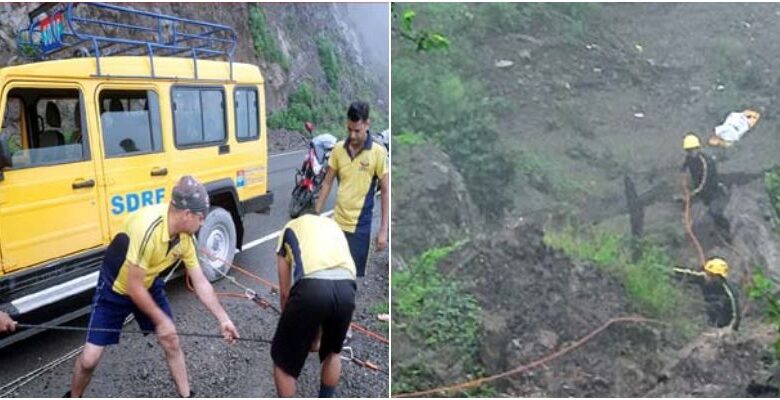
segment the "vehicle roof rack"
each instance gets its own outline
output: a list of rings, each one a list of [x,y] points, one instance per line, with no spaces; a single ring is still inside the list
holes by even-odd
[[[234,29],[225,25],[189,19],[105,3],[47,3],[30,12],[30,25],[17,32],[17,50],[24,57],[37,61],[72,56],[90,56],[96,59],[96,77],[151,78],[174,78],[160,76],[155,73],[155,57],[188,55],[192,59],[195,79],[198,79],[198,60],[217,58],[223,58],[229,62],[230,80],[233,80],[233,58],[237,41],[237,35]],[[121,76],[104,74],[101,70],[101,57],[118,55],[145,55],[150,58],[151,76]],[[84,16],[89,9],[90,17]],[[68,55],[68,48],[73,52]]]

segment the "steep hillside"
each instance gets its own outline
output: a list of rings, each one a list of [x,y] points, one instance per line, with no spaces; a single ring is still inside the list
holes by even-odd
[[[432,279],[407,287],[393,285],[394,334],[405,361],[394,370],[394,393],[430,388],[504,371],[559,351],[613,317],[639,314],[663,321],[665,325],[614,326],[576,350],[539,368],[468,392],[475,395],[554,396],[745,396],[752,381],[764,383],[778,364],[769,351],[777,336],[764,320],[766,306],[748,296],[756,270],[780,284],[777,194],[766,185],[778,176],[769,172],[780,148],[774,111],[778,100],[776,22],[780,9],[776,4],[504,4],[402,5],[394,8],[393,43],[393,122],[397,135],[439,147],[449,158],[480,214],[465,217],[445,206],[430,214],[413,211],[415,198],[399,198],[397,194],[412,193],[419,199],[434,175],[420,173],[394,185],[393,213],[417,213],[419,223],[394,227],[394,254],[404,254],[404,262],[392,264],[412,278],[435,266]],[[703,317],[705,303],[698,289],[673,279],[672,266],[698,267],[697,254],[683,226],[679,174],[683,160],[682,135],[691,129],[706,139],[729,112],[749,108],[762,112],[762,120],[734,148],[714,152],[729,200],[724,213],[731,222],[730,241],[717,231],[702,204],[693,205],[693,228],[706,256],[721,255],[730,261],[729,279],[744,307],[743,328],[736,334],[714,330]],[[480,350],[448,344],[438,349],[427,338],[443,326],[458,326],[469,314],[479,325],[466,342]],[[431,248],[405,253],[396,248],[419,249],[421,241],[398,242],[397,238],[415,238],[442,221],[453,221],[449,228],[472,232],[450,241],[431,243]],[[454,313],[446,298],[470,298],[478,311]],[[732,364],[727,378],[714,381],[702,371]],[[626,199],[631,187],[637,192],[632,226]],[[446,293],[429,302],[421,293]],[[411,165],[424,165],[424,156],[405,161]],[[460,202],[448,200],[450,205],[472,215]],[[420,313],[405,304],[419,300]],[[430,259],[446,248],[449,256]],[[440,368],[446,365],[467,365],[471,368]],[[436,195],[452,200],[455,192]]]

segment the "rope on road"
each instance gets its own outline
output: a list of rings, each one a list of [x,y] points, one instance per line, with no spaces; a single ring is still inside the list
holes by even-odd
[[[94,328],[71,326],[61,325],[31,324],[18,323],[15,325],[19,328],[49,330],[71,331],[90,332],[103,332],[129,334],[155,335],[156,331],[138,330],[131,330],[100,328]],[[176,332],[176,335],[188,337],[214,338],[225,339],[221,334],[214,334],[194,332]],[[271,340],[263,338],[243,338],[239,337],[234,340],[241,341],[267,343],[271,344]]]
[[[341,360],[350,361],[356,364],[361,367],[373,370],[384,374],[389,375],[388,371],[381,369],[375,364],[369,361],[364,360],[357,358],[354,354],[352,347],[348,346],[344,346],[340,355]]]
[[[43,366],[17,378],[0,388],[0,398],[4,398],[8,397],[23,386],[39,377],[49,371],[79,355],[85,346],[82,345],[77,348],[54,360]]]
[[[200,252],[207,257],[224,263],[239,272],[269,287],[274,290],[279,290],[279,286],[254,274],[245,269],[240,267],[234,263],[230,262],[212,254],[205,249],[200,249]],[[384,336],[370,330],[362,325],[352,322],[351,327],[360,332],[382,343],[389,345],[389,340]],[[256,293],[249,288],[237,282],[235,278],[229,276],[220,270],[214,269],[216,271],[221,275],[226,278],[232,283],[245,290],[245,293],[253,292],[255,297],[259,297]],[[222,293],[225,295],[229,295],[232,297],[237,297],[240,295],[233,293]],[[263,301],[270,305],[266,300],[262,299],[260,300]],[[241,296],[246,298],[249,296]],[[278,312],[280,311],[274,308]],[[254,298],[249,299],[254,300]]]

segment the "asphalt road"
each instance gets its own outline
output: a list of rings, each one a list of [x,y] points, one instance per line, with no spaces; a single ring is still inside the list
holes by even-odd
[[[275,397],[271,373],[270,347],[266,344],[243,342],[229,347],[219,339],[181,338],[193,387],[199,396],[240,397]],[[48,331],[32,337],[0,351],[0,396],[25,397],[60,397],[68,389],[73,360],[70,356],[84,343],[85,334],[80,332]],[[177,396],[155,338],[124,334],[120,345],[108,347],[86,395],[106,397],[173,397]],[[244,248],[235,258],[234,263],[272,282],[277,282],[274,249],[278,232],[289,219],[287,211],[295,170],[302,160],[303,153],[299,151],[272,155],[269,164],[269,182],[275,198],[270,215],[253,214],[246,217]],[[167,291],[179,332],[218,333],[217,323],[185,286],[182,278],[168,283]],[[222,302],[243,337],[272,338],[278,317],[272,310],[260,308],[247,300],[226,298]],[[387,395],[387,376],[346,363],[343,369],[343,395],[354,397],[383,397]],[[387,303],[387,271],[359,282],[358,309],[354,317],[366,319],[363,323],[385,335],[387,331],[381,323],[371,321],[372,313],[367,309]],[[389,353],[386,345],[362,337],[355,340],[357,355],[372,361],[387,371]],[[299,395],[315,397],[319,386],[317,355],[311,355],[300,379]],[[256,290],[259,295],[278,305],[278,296],[263,286],[240,274],[232,271],[231,276]],[[387,251],[371,256],[369,268],[387,269]],[[242,291],[224,279],[214,284],[215,291],[236,293]],[[88,320],[87,315],[66,325],[85,326]],[[378,226],[379,204],[377,200],[374,215],[374,230]],[[335,187],[325,209],[332,209]],[[124,329],[137,329],[135,322]]]

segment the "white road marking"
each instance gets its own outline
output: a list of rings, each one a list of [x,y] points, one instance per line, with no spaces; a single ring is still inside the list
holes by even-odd
[[[296,150],[298,151],[293,151],[284,153],[274,154],[269,156],[269,158],[279,157],[294,154],[301,153],[307,151],[305,150]]]
[[[241,251],[245,251],[257,246],[268,241],[272,240],[276,238],[281,234],[282,230],[279,230],[274,232],[263,237],[246,244],[242,246],[242,250]],[[335,210],[330,210],[320,214],[323,216],[329,216],[333,214]]]

